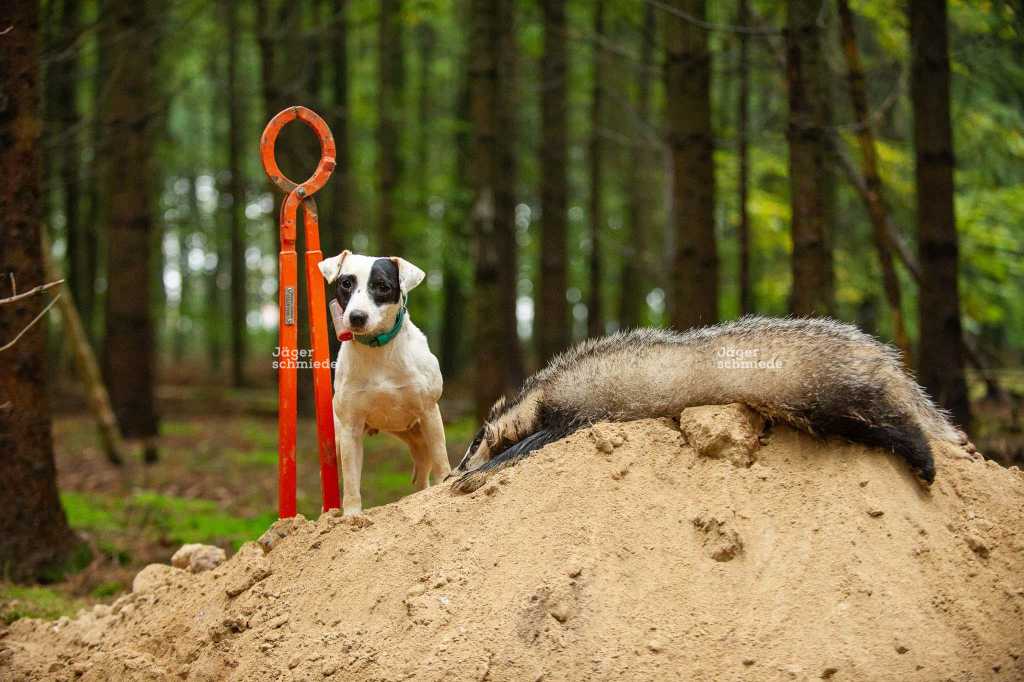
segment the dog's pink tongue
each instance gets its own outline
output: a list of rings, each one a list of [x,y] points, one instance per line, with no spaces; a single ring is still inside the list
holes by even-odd
[[[353,337],[352,332],[345,329],[343,319],[343,310],[336,299],[332,299],[329,303],[329,308],[331,315],[332,323],[336,332],[337,337],[340,342],[350,341]]]

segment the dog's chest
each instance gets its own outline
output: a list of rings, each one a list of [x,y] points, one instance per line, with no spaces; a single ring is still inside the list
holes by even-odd
[[[425,411],[435,404],[440,392],[440,376],[436,369],[436,360],[432,363],[415,362],[404,356],[401,361],[382,362],[374,364],[354,363],[339,366],[340,374],[337,378],[335,404],[341,418],[364,422],[368,428],[389,432],[400,432],[409,430],[422,420]]]
[[[369,428],[389,432],[399,432],[411,429],[422,417],[424,410],[424,393],[421,387],[415,384],[400,385],[380,380],[376,380],[351,392],[349,397],[358,404],[359,411],[365,415],[365,423]]]

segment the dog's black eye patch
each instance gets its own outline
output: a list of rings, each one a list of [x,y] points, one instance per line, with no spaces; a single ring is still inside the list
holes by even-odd
[[[398,303],[400,298],[399,272],[396,263],[388,258],[379,258],[373,264],[369,277],[368,285],[369,293],[376,305],[380,305]]]
[[[357,280],[354,275],[347,274],[340,277],[337,284],[335,297],[344,311],[349,301],[356,288]]]

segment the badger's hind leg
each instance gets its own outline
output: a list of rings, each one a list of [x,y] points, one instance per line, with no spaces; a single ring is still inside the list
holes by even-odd
[[[500,470],[514,465],[526,457],[547,445],[563,438],[571,433],[563,430],[549,429],[541,429],[527,436],[503,451],[475,469],[467,472],[455,480],[452,485],[455,491],[461,493],[469,493],[481,488],[494,473]]]
[[[823,415],[819,414],[809,420],[815,432],[824,435],[835,435],[857,443],[889,450],[902,457],[914,472],[924,481],[930,484],[934,481],[935,469],[933,453],[923,430],[909,417],[890,419],[882,423],[875,423],[853,416],[829,414]]]

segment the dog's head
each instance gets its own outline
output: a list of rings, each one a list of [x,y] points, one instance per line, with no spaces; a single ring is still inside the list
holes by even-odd
[[[425,274],[420,268],[401,258],[393,257],[376,257],[353,254],[346,250],[338,255],[321,261],[318,265],[325,279],[335,287],[334,296],[344,312],[343,323],[355,334],[381,334],[386,332],[394,325],[396,316],[406,294],[421,283]]]

